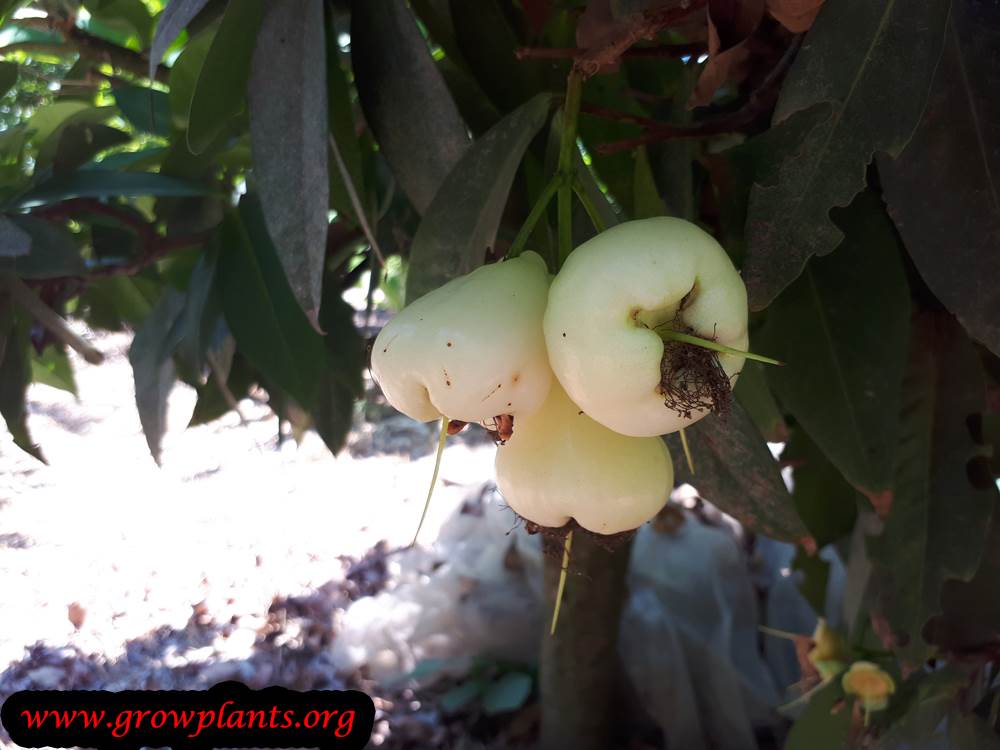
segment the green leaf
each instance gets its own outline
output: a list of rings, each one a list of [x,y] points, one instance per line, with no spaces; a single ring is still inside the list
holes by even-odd
[[[239,219],[230,215],[223,224],[223,240],[216,277],[225,316],[241,352],[268,379],[290,394],[306,409],[311,408],[315,402],[326,355],[322,339],[311,326],[294,298],[266,229],[257,198],[248,194],[240,202]]]
[[[488,715],[494,715],[514,711],[524,706],[531,694],[533,682],[531,675],[521,672],[507,672],[487,688],[482,698],[483,710]]]
[[[812,696],[805,709],[795,722],[784,745],[784,750],[842,750],[850,746],[851,714],[849,707],[837,704],[845,697],[839,680],[834,680]]]
[[[210,194],[211,190],[203,185],[155,173],[131,173],[96,170],[82,170],[70,174],[54,177],[39,184],[18,198],[15,203],[17,207],[26,208],[54,203],[79,197],[101,198],[117,196],[126,197],[159,196],[200,196]]]
[[[894,229],[876,194],[867,192],[857,198],[838,220],[846,236],[836,254],[813,260],[802,275],[770,307],[764,328],[755,342],[763,352],[784,362],[784,367],[769,367],[765,373],[775,394],[848,481],[874,500],[891,490],[895,429],[899,408],[899,386],[905,366],[909,325],[909,293]]]
[[[27,122],[29,128],[33,131],[32,140],[35,144],[39,144],[39,156],[44,160],[50,160],[58,144],[58,136],[61,130],[72,124],[100,124],[109,119],[114,113],[114,107],[96,107],[89,103],[75,100],[62,100],[43,105],[34,111]]]
[[[654,179],[646,147],[638,147],[634,153],[635,163],[632,194],[633,200],[632,219],[640,219],[667,215],[666,207],[660,195]]]
[[[979,565],[996,495],[995,485],[988,481],[980,488],[972,484],[971,462],[983,459],[984,450],[970,434],[970,418],[984,411],[985,383],[977,352],[958,324],[945,313],[924,313],[916,319],[911,345],[909,365],[904,382],[899,427],[894,498],[882,534],[869,540],[869,553],[875,565],[876,608],[893,629],[894,645],[902,657],[914,665],[923,661],[929,649],[919,636],[927,620],[941,609],[940,598],[943,584],[949,579],[970,580]]]
[[[951,750],[1000,750],[1000,735],[983,719],[975,714],[963,714],[955,710],[949,715],[948,726],[948,734]]]
[[[316,319],[321,300],[329,205],[327,97],[323,6],[321,0],[270,0],[255,48],[249,86],[250,127],[255,173],[267,226],[293,293],[311,321]]]
[[[355,190],[364,207],[366,194],[361,147],[356,128],[351,93],[346,71],[342,65],[334,21],[332,15],[327,20],[326,43],[327,85],[330,134],[335,141]],[[335,161],[329,168],[331,206],[357,224],[357,219],[348,188]]]
[[[200,255],[191,273],[183,309],[176,321],[172,336],[176,342],[176,349],[178,360],[183,362],[198,379],[206,366],[205,355],[212,341],[215,325],[218,319],[220,303],[213,295],[219,253],[217,236],[213,236],[210,246]]]
[[[803,429],[796,429],[781,455],[782,462],[793,466],[793,496],[798,513],[820,548],[851,534],[857,515],[856,490],[847,482]]]
[[[26,255],[10,258],[0,256],[0,272],[5,271],[13,272],[25,279],[41,279],[54,277],[82,275],[86,269],[74,236],[62,225],[31,216],[17,215],[8,217],[12,224],[31,237],[31,251]]]
[[[9,298],[0,289],[0,413],[3,417],[16,445],[42,463],[46,463],[40,448],[31,438],[27,423],[27,389],[32,375],[28,353],[27,326],[15,318]]]
[[[847,205],[865,186],[865,168],[877,151],[898,155],[912,136],[924,108],[934,71],[939,59],[950,0],[851,0],[828,4],[820,14],[783,85],[773,120],[778,125],[794,114],[822,103],[832,103],[832,114],[819,122],[802,143],[792,143],[778,156],[778,180],[755,186],[751,193],[747,228],[748,246],[745,274],[752,310],[762,309],[801,273],[810,255],[827,255],[841,243],[842,233],[829,218],[830,208]]]
[[[231,407],[227,397],[223,394],[213,371],[206,383],[197,388],[197,400],[188,427],[198,426],[216,420],[230,411]],[[226,377],[226,387],[238,403],[245,395],[256,381],[253,371],[243,358],[237,355],[233,359],[232,364]]]
[[[86,5],[91,14],[87,25],[100,24],[127,37],[133,36],[138,39],[140,47],[144,49],[149,46],[153,24],[153,20],[146,6],[142,0],[87,0]]]
[[[956,704],[961,693],[970,685],[969,669],[948,665],[928,674],[920,670],[904,682],[893,700],[890,717],[890,726],[879,747],[892,748],[904,748],[916,746],[934,736],[942,722]]]
[[[17,82],[18,76],[18,68],[16,63],[4,61],[0,63],[0,96],[3,96],[14,87]]]
[[[217,25],[211,25],[191,37],[171,69],[169,81],[169,100],[172,125],[178,129],[186,131],[193,97],[201,71],[217,30]],[[183,142],[175,145],[182,145],[187,153],[186,137]]]
[[[440,186],[458,162],[469,143],[466,127],[409,8],[403,0],[353,0],[351,17],[352,59],[360,101],[367,122],[377,138],[380,150],[389,164],[399,184],[417,211],[422,215],[427,211]]]
[[[194,89],[188,122],[187,141],[190,152],[201,155],[227,127],[232,119],[244,110],[246,101],[246,89],[255,43],[267,47],[267,42],[258,40],[258,32],[264,12],[264,0],[243,0],[229,3],[203,63]],[[312,42],[306,39],[297,39],[303,46]],[[295,97],[294,91],[286,91],[286,96]],[[279,60],[272,60],[273,64],[280,66]],[[290,104],[288,98],[280,104]]]
[[[49,346],[40,354],[33,354],[31,361],[32,381],[69,392],[75,396],[78,395],[76,382],[72,367],[65,350],[56,346]]]
[[[339,282],[331,277],[325,286],[323,302],[318,323],[325,334],[323,341],[327,348],[326,366],[322,374],[316,406],[312,413],[314,427],[332,453],[336,454],[343,447],[352,425],[355,400],[364,394],[362,375],[366,362],[365,345],[353,322],[354,310],[342,299]]]
[[[788,438],[788,429],[783,416],[766,381],[765,372],[766,366],[759,362],[746,360],[741,370],[733,394],[747,412],[751,419],[768,442],[786,442]],[[752,338],[751,351],[759,352],[763,351]]]
[[[81,170],[94,170],[123,171],[133,169],[137,171],[145,171],[157,165],[161,162],[168,151],[167,147],[155,146],[135,151],[126,151],[105,155],[101,159],[82,166]]]
[[[170,118],[170,96],[166,93],[152,88],[128,85],[114,87],[112,91],[116,102],[123,116],[137,129],[146,133],[167,137],[171,135]]]
[[[823,616],[826,611],[826,598],[828,587],[830,568],[830,563],[815,554],[810,554],[803,549],[799,547],[792,562],[792,568],[802,574],[802,579],[798,586],[799,590],[818,616]]]
[[[31,247],[31,236],[7,217],[0,216],[0,258],[13,258],[28,254]]]
[[[451,279],[469,272],[483,263],[487,250],[492,247],[514,177],[526,149],[546,121],[551,98],[543,93],[508,115],[473,144],[447,178],[427,210],[412,243],[406,294],[409,303]]]
[[[696,470],[693,475],[689,470],[679,436],[676,432],[665,437],[673,460],[676,481],[690,483],[698,489],[700,495],[751,529],[780,540],[799,543],[810,548],[813,544],[781,477],[780,469],[763,437],[738,402],[734,402],[727,416],[709,415],[684,430]]]
[[[129,142],[132,137],[121,130],[100,124],[72,124],[62,130],[52,158],[52,166],[55,174],[62,175],[70,173],[78,167],[89,161],[96,155],[110,148]]]
[[[168,398],[176,382],[176,373],[172,357],[174,343],[171,339],[171,330],[184,305],[184,295],[171,287],[167,287],[151,313],[137,330],[129,351],[129,361],[132,366],[135,384],[135,398],[141,425],[151,454],[156,463],[160,464],[162,439],[167,427],[166,419]]]
[[[187,25],[193,20],[209,0],[169,0],[158,20],[149,55],[149,78],[155,78],[156,70],[166,51],[174,40]]]
[[[995,124],[1000,121],[1000,102],[994,93],[995,82],[1000,79],[1000,58],[994,52],[1000,29],[1000,17],[985,5],[965,1],[954,3],[946,35],[945,46],[924,117],[910,145],[895,159],[880,157],[878,165],[889,210],[922,277],[938,298],[958,317],[970,334],[1000,355],[1000,297],[995,284],[983,281],[1000,279],[1000,255],[996,252],[1000,231],[1000,133]]]

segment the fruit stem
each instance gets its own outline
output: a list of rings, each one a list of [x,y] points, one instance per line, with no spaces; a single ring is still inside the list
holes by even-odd
[[[685,429],[681,426],[679,433],[682,446],[688,466],[690,472],[692,476],[695,475],[695,469],[693,459],[687,439]]]
[[[430,484],[425,502],[417,528],[412,541],[409,546],[411,548],[415,546],[426,517],[434,490],[437,482],[440,467],[447,437],[449,420],[447,417],[442,417],[435,462]]]
[[[671,340],[693,345],[721,353],[739,356],[752,360],[772,365],[783,366],[784,363],[772,358],[746,351],[740,350],[725,346],[713,341],[674,330],[667,327],[657,327],[653,328],[663,340]]]
[[[518,232],[507,254],[508,259],[518,257],[523,251],[531,234],[538,222],[544,214],[551,200],[560,186],[560,178],[557,174],[547,184],[538,198],[524,223]]]
[[[578,177],[574,177],[572,185],[576,196],[584,207],[595,229],[599,233],[604,232],[607,228],[595,205],[582,182]]]
[[[572,229],[572,214],[573,178],[575,173],[574,154],[576,147],[578,117],[582,90],[582,77],[574,68],[568,76],[566,95],[563,112],[563,128],[561,136],[557,174],[560,178],[557,205],[559,256],[559,266],[563,264],[573,248]]]
[[[563,554],[560,575],[550,629],[550,636],[555,634],[562,602],[568,571],[574,531],[570,530],[565,537]]]

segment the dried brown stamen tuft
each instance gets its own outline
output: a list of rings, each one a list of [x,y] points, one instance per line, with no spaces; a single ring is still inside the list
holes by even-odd
[[[730,411],[732,395],[731,382],[720,362],[716,352],[702,347],[674,340],[665,340],[663,356],[661,360],[661,378],[658,390],[664,397],[665,405],[688,420],[694,412],[712,411],[725,416]],[[675,320],[671,327],[677,331],[696,335],[694,330]]]

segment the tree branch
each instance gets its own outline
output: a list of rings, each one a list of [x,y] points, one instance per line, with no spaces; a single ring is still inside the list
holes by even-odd
[[[75,350],[88,362],[92,364],[99,364],[103,362],[104,355],[70,329],[66,321],[44,302],[14,274],[6,274],[4,279],[13,299],[19,304],[59,340]]]
[[[706,53],[707,49],[705,43],[697,43],[662,45],[654,45],[627,49],[622,53],[622,57],[645,58],[679,58]],[[539,60],[576,58],[588,52],[582,48],[572,48],[523,47],[515,50],[515,56],[518,60],[533,59]]]

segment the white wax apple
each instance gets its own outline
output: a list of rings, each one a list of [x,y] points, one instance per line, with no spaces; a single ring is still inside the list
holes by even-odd
[[[469,422],[486,422],[501,414],[517,415],[538,409],[545,399],[552,380],[542,332],[542,322],[550,279],[544,260],[534,252],[525,252],[517,258],[483,266],[434,290],[410,304],[388,322],[374,341],[371,362],[372,374],[391,406],[420,422],[442,417]]]
[[[565,390],[587,415],[615,431],[629,436],[650,436],[671,433],[703,417],[709,410],[700,408],[689,413],[667,406],[661,383],[671,361],[664,362],[664,342],[656,328],[665,328],[693,335],[741,351],[747,350],[747,296],[743,281],[722,247],[708,234],[694,224],[678,218],[661,217],[622,223],[585,242],[572,252],[551,285],[544,326],[551,367]],[[731,388],[745,358],[725,352],[717,357]]]
[[[531,414],[514,418],[513,435],[497,450],[496,471],[498,488],[511,508],[525,519],[546,527],[561,527],[573,518],[586,530],[602,534],[612,534],[634,529],[652,518],[664,505],[673,486],[673,465],[662,439],[629,437],[610,430],[586,416],[555,381],[541,409]]]

